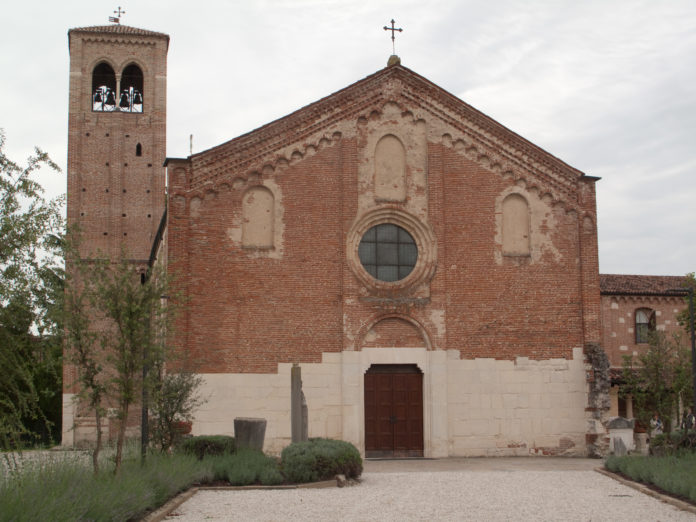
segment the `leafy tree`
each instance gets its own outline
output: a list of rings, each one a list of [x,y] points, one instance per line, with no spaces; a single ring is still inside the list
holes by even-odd
[[[67,362],[74,364],[77,369],[79,396],[86,404],[87,408],[95,414],[96,426],[96,437],[95,446],[91,456],[95,475],[99,473],[99,456],[102,446],[102,423],[105,413],[104,405],[107,389],[103,373],[103,354],[100,348],[99,331],[95,330],[91,321],[89,299],[87,293],[75,277],[74,271],[70,271],[64,302]]]
[[[150,398],[150,405],[151,419],[150,424],[153,442],[162,452],[166,452],[181,441],[183,433],[181,427],[185,423],[192,421],[194,410],[205,402],[198,394],[203,379],[198,375],[186,370],[179,370],[167,374],[161,364],[155,371]]]
[[[683,342],[681,335],[667,336],[662,330],[649,333],[649,349],[644,353],[634,358],[625,355],[623,363],[623,376],[625,383],[621,389],[622,395],[631,395],[637,420],[644,426],[648,426],[653,413],[657,412],[667,425],[679,419],[672,419],[672,415],[676,410],[680,400],[684,400],[690,393],[691,374],[690,355]]]
[[[141,267],[131,262],[125,250],[121,252],[121,260],[115,262],[102,259],[78,260],[75,255],[71,255],[71,275],[66,296],[66,325],[69,358],[78,369],[80,394],[84,406],[94,412],[97,420],[97,442],[93,458],[94,470],[98,473],[98,455],[101,445],[101,423],[106,407],[113,407],[120,422],[116,444],[115,473],[119,472],[129,415],[135,405],[139,404],[144,388],[149,394],[154,438],[159,447],[165,450],[178,440],[177,423],[191,419],[194,409],[202,403],[197,394],[201,379],[187,369],[186,365],[176,359],[165,342],[173,309],[163,298],[168,292],[168,278],[162,267],[154,266],[143,272]],[[169,363],[178,373],[166,372]],[[143,368],[150,370],[144,379]]]
[[[688,338],[690,344],[692,335],[691,328],[691,320],[689,306],[689,295],[684,296],[685,308],[678,315],[678,322],[683,326]],[[693,272],[686,274],[686,278],[685,289],[691,288],[695,294],[696,294],[696,274]],[[693,388],[690,389],[691,393],[685,395],[683,404],[687,405],[689,404],[694,405],[694,401],[696,401],[696,397],[693,397]],[[694,300],[696,301],[696,296],[694,295]],[[693,304],[696,308],[696,302]]]
[[[4,154],[5,135],[0,129],[0,366],[3,374],[0,380],[0,449],[16,448],[27,442],[49,442],[60,428],[61,374],[60,348],[62,327],[58,310],[60,306],[63,273],[60,264],[59,254],[63,222],[61,211],[63,199],[45,200],[41,185],[32,178],[43,167],[59,172],[57,165],[51,161],[47,154],[37,148],[25,166],[20,166]]]

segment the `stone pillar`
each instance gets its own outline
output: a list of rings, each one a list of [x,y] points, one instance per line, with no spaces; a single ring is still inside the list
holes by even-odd
[[[633,407],[633,403],[632,396],[627,394],[626,399],[626,418],[630,419],[634,418]]]
[[[308,434],[308,417],[306,401],[302,390],[301,369],[297,363],[294,363],[291,369],[291,439],[293,443],[307,440]]]
[[[649,451],[648,442],[648,433],[634,433],[635,451],[642,455],[648,455]]]

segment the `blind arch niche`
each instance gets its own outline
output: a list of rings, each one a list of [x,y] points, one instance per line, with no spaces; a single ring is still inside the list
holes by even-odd
[[[274,246],[274,197],[270,190],[264,187],[251,187],[244,195],[242,201],[242,248],[257,249],[272,249]]]
[[[375,198],[378,200],[389,201],[404,201],[406,198],[406,152],[402,143],[396,136],[389,134],[382,137],[378,142],[375,148],[375,154],[374,158],[375,166]]]
[[[530,255],[530,211],[528,202],[521,194],[509,194],[503,201],[502,206],[502,229],[503,255],[514,255],[523,256]]]

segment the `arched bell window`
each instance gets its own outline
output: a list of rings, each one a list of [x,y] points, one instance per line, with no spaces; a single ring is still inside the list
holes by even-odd
[[[92,76],[92,101],[93,111],[102,112],[110,112],[115,110],[117,104],[115,96],[116,90],[116,80],[114,70],[109,64],[102,62],[94,68]]]
[[[129,64],[123,71],[120,84],[120,93],[118,105],[121,112],[128,112],[143,113],[143,74],[140,68],[134,64]]]

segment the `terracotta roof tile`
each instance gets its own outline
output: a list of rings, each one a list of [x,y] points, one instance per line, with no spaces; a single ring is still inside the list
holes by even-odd
[[[605,274],[600,274],[600,290],[602,294],[633,295],[671,295],[676,293],[669,290],[680,288],[686,286],[686,277],[682,276],[661,276],[639,275]]]
[[[73,28],[68,31],[69,35],[74,32],[105,33],[145,36],[165,37],[169,41],[169,35],[163,33],[117,24],[111,24],[113,25],[94,26]]]

